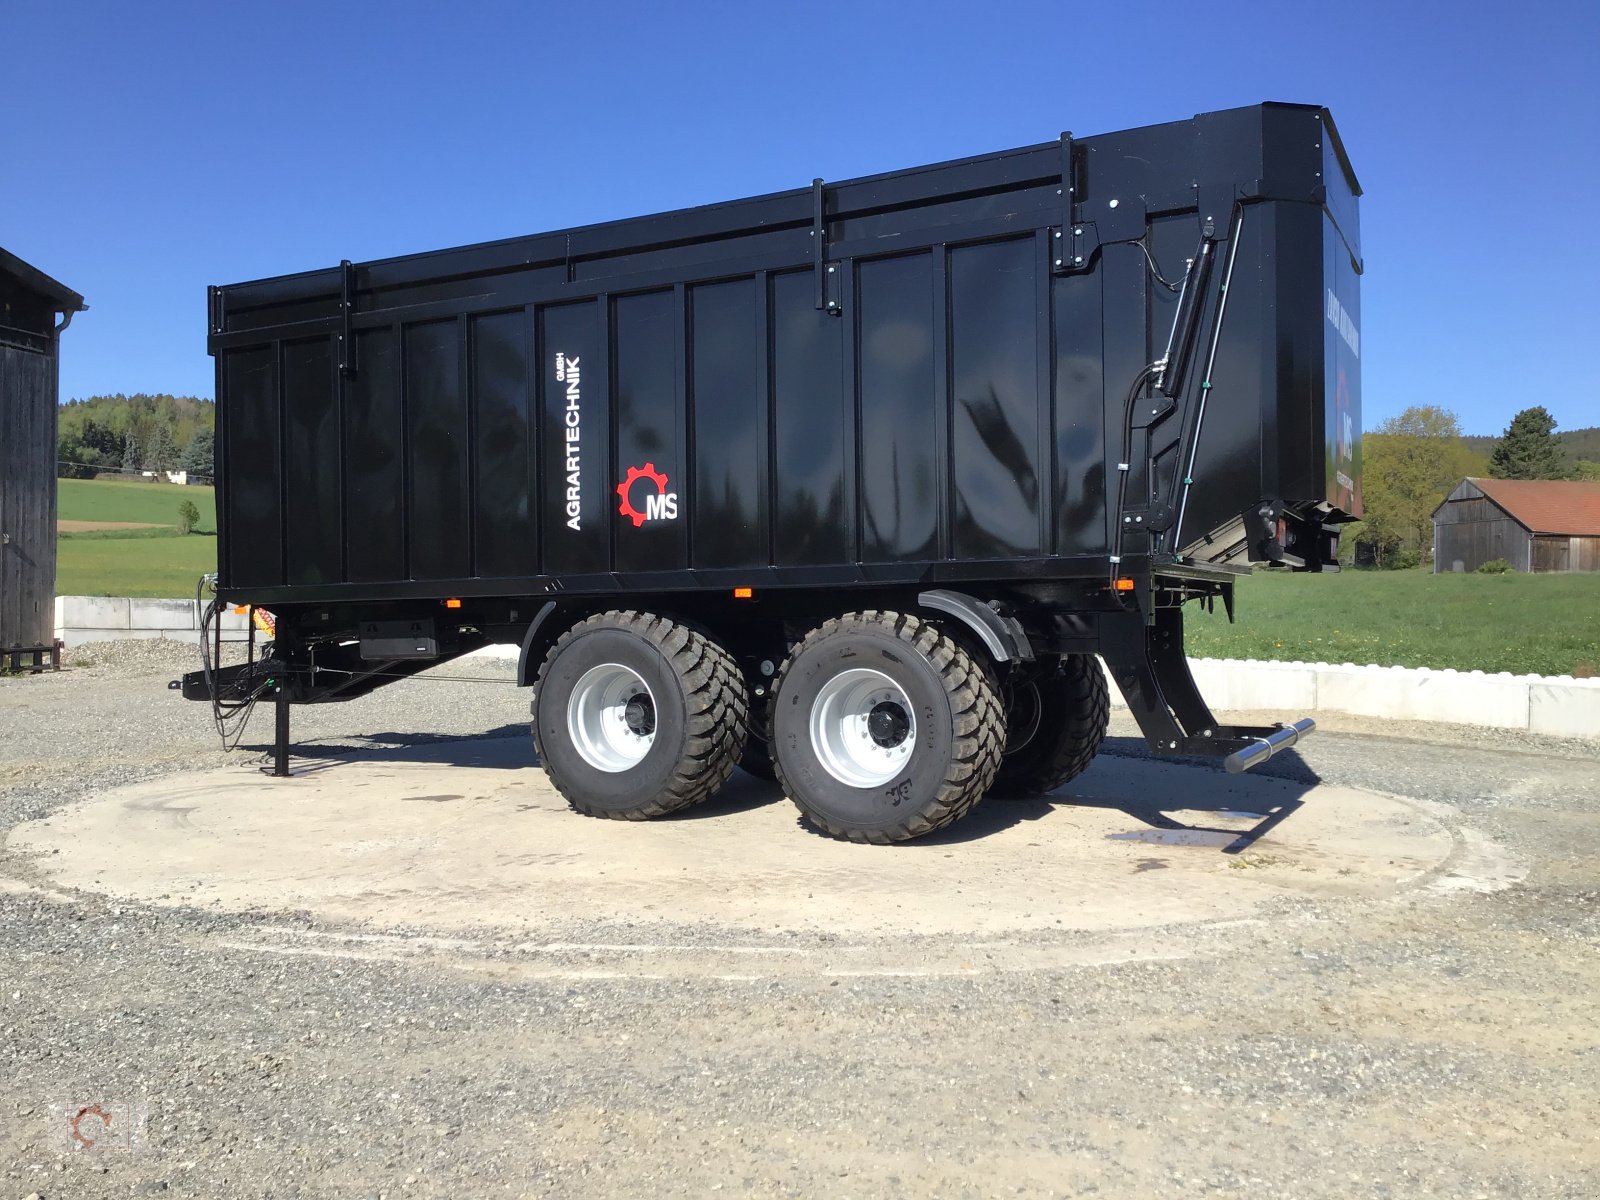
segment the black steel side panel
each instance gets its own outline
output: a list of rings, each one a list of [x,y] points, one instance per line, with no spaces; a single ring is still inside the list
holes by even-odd
[[[350,313],[341,269],[218,288],[210,344],[219,366],[222,593],[262,601],[584,592],[653,588],[1084,576],[1106,561],[1113,523],[1130,522],[1125,555],[1206,553],[1204,539],[1265,499],[1359,507],[1359,190],[1323,109],[1266,104],[1075,141],[1069,175],[1058,142],[826,186],[820,226],[810,189],[622,222],[355,266]],[[1202,328],[1188,387],[1167,414],[1136,404],[1125,513],[1112,513],[1129,383],[1162,353],[1179,304],[1175,285],[1208,229],[1232,272],[1224,320],[1220,266],[1198,304]],[[1185,438],[1212,369],[1183,527],[1163,535],[1160,508],[1189,478]]]
[[[400,329],[387,327],[364,330],[355,336],[360,371],[343,384],[344,465],[344,538],[348,579],[357,583],[377,583],[407,578],[405,509],[402,503],[405,492],[405,424],[400,387]]]
[[[786,561],[803,566],[855,561],[853,523],[845,515],[854,509],[853,430],[853,378],[846,380],[845,355],[846,323],[815,307],[812,272],[782,273],[771,278],[770,411],[772,415],[773,545],[781,548]]]

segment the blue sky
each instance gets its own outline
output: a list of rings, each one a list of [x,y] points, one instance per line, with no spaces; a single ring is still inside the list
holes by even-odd
[[[204,341],[204,286],[728,199],[1051,139],[1065,128],[1084,136],[1272,98],[1331,107],[1364,187],[1363,380],[1366,427],[1416,402],[1454,409],[1469,433],[1498,433],[1516,409],[1542,402],[1565,428],[1600,424],[1600,385],[1591,361],[1600,342],[1600,220],[1590,212],[1600,188],[1600,5],[1590,3],[1058,4],[389,4],[29,4],[0,12],[9,96],[27,98],[8,121],[0,161],[0,244],[83,293],[93,308],[75,321],[63,351],[62,397],[121,391],[213,394]]]

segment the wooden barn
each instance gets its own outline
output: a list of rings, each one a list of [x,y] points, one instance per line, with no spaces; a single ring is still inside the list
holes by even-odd
[[[0,664],[38,666],[54,647],[54,599],[56,556],[56,481],[59,336],[74,314],[86,307],[82,296],[0,248]]]
[[[1504,558],[1515,570],[1537,572],[1600,571],[1600,482],[1465,478],[1432,514],[1434,525],[1434,572],[1475,571],[1481,563]]]

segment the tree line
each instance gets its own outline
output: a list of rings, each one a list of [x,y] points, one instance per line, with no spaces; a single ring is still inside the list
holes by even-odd
[[[1462,478],[1470,476],[1506,479],[1600,479],[1600,462],[1573,456],[1570,445],[1555,433],[1556,420],[1540,405],[1517,412],[1503,434],[1485,452],[1463,436],[1455,413],[1438,406],[1414,406],[1383,422],[1362,438],[1364,519],[1341,539],[1345,557],[1352,556],[1357,543],[1372,543],[1380,566],[1411,567],[1422,561],[1432,543],[1432,513]],[[1578,430],[1567,436],[1587,451],[1597,430]]]
[[[90,478],[99,473],[137,474],[143,471],[187,470],[194,477],[210,480],[214,475],[215,402],[190,396],[135,394],[115,394],[71,400],[59,407],[58,476],[65,478]]]

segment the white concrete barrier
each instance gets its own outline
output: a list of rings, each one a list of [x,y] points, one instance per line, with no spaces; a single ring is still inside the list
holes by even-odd
[[[163,638],[188,641],[198,637],[200,611],[194,600],[79,596],[56,596],[55,601],[54,636],[69,648],[100,641]],[[248,624],[246,616],[229,608],[221,616],[223,640],[243,640],[247,635]]]
[[[1213,709],[1279,710],[1290,717],[1326,710],[1374,717],[1518,729],[1557,736],[1600,739],[1600,678],[1578,678],[1368,665],[1203,659],[1190,659],[1191,669],[1202,694]],[[1109,674],[1113,706],[1124,707],[1124,700]]]

